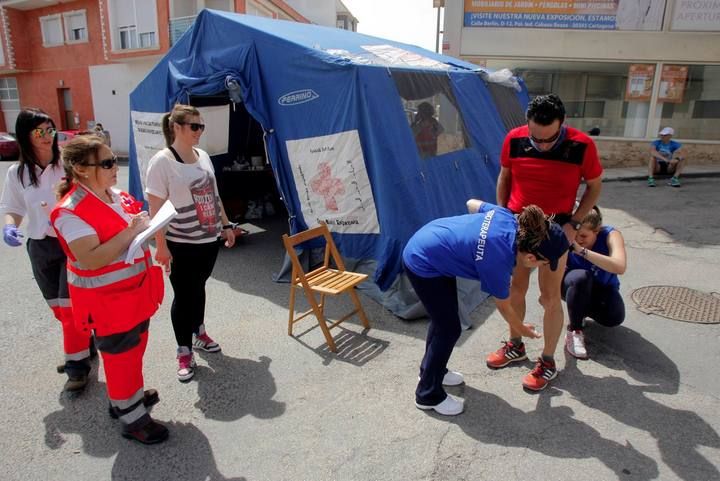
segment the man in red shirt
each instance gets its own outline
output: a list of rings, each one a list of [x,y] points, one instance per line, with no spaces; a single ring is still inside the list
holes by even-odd
[[[582,220],[595,204],[600,195],[602,170],[595,145],[588,136],[576,129],[563,125],[566,111],[558,95],[551,94],[536,97],[531,101],[526,114],[527,124],[510,131],[505,139],[501,155],[501,169],[497,184],[497,204],[519,214],[526,205],[537,204],[547,215],[554,214],[554,220],[562,226],[571,245]],[[535,391],[543,389],[557,374],[554,355],[564,322],[561,300],[561,284],[567,258],[565,253],[554,272],[547,264],[538,269],[540,301],[544,309],[543,323],[544,345],[543,351],[534,368],[523,380],[523,387]],[[500,368],[527,358],[521,334],[510,327],[509,341],[503,343],[503,347],[488,356],[487,365],[492,368]],[[521,320],[525,318],[526,306],[525,297],[528,289],[531,269],[517,264],[513,272],[510,296],[511,302]],[[586,185],[578,207],[574,210],[577,193],[582,179]]]

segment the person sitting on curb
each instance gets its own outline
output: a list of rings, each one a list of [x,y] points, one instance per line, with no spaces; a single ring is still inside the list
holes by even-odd
[[[679,178],[685,163],[681,150],[682,144],[671,139],[674,134],[674,129],[670,127],[664,127],[659,133],[660,138],[651,142],[650,158],[648,166],[648,187],[656,187],[654,176],[656,174],[670,174],[672,177],[667,184],[673,187],[680,187],[681,185]]]
[[[625,319],[625,306],[620,292],[618,276],[626,271],[626,255],[624,239],[620,232],[612,227],[602,225],[602,216],[599,209],[596,205],[584,218],[575,242],[571,246],[571,252],[568,258],[565,274],[562,283],[562,298],[566,301],[569,317],[569,323],[565,340],[565,349],[572,356],[581,359],[588,359],[583,330],[583,323],[586,318],[590,318],[599,324],[608,327],[619,326]]]
[[[446,393],[443,386],[454,386],[464,383],[463,375],[446,368],[455,345],[461,334],[461,327],[458,310],[456,277],[479,280],[484,291],[495,297],[496,306],[507,323],[519,334],[532,338],[541,337],[530,324],[525,324],[510,298],[510,287],[513,268],[518,263],[530,268],[546,265],[555,270],[560,258],[564,259],[569,243],[559,224],[548,221],[541,209],[534,205],[527,206],[516,218],[508,209],[474,199],[467,202],[469,214],[433,220],[415,233],[408,242],[403,252],[403,261],[406,273],[418,297],[423,304],[430,318],[424,356],[420,366],[419,381],[415,394],[415,407],[424,410],[433,410],[440,414],[449,416],[461,414],[465,402]]]

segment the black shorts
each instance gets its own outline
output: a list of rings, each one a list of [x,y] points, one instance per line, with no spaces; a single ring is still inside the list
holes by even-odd
[[[657,160],[655,173],[663,175],[669,175],[675,173],[675,166],[670,164],[669,162]]]

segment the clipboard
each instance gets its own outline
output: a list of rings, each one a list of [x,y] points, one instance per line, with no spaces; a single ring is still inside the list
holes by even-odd
[[[168,224],[178,214],[173,205],[168,199],[162,206],[151,220],[148,228],[138,234],[133,240],[128,248],[125,258],[125,264],[133,264],[137,253],[141,246],[153,236],[157,232]]]

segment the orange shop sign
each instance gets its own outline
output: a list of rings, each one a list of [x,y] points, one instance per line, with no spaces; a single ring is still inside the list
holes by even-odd
[[[688,66],[668,65],[663,65],[661,72],[660,84],[658,98],[658,102],[677,103],[683,102],[683,97],[688,75]]]
[[[655,67],[653,64],[631,64],[629,68],[625,98],[626,101],[650,101],[652,89]]]

